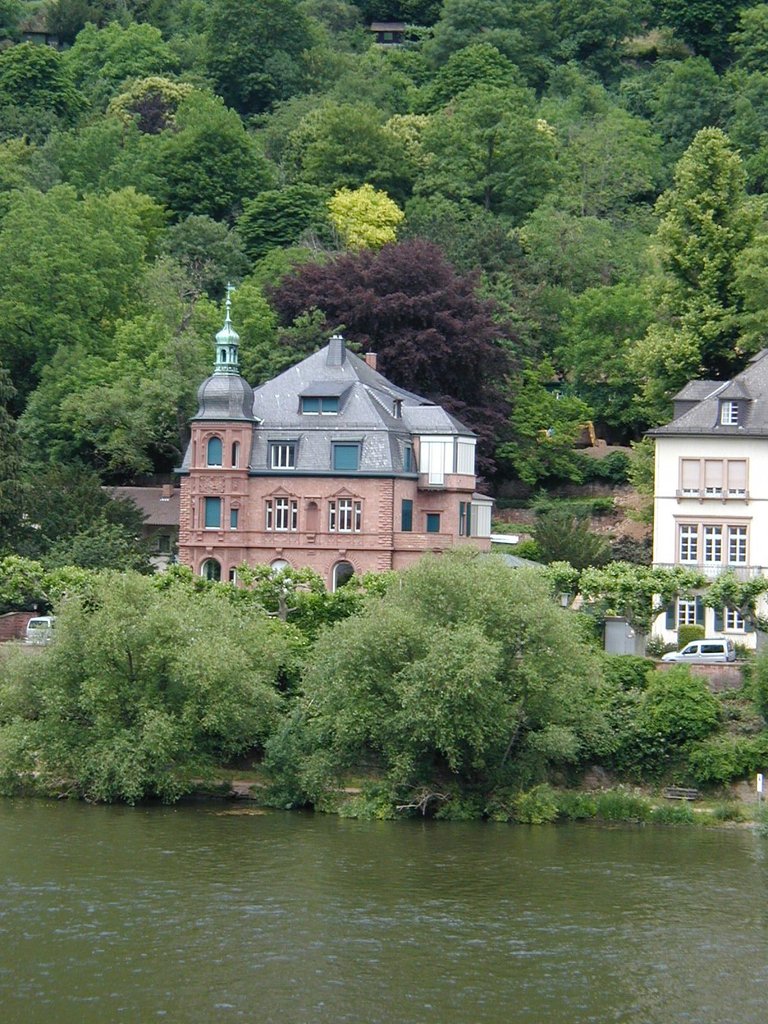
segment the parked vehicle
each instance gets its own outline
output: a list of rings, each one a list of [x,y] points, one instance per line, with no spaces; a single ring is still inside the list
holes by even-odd
[[[27,624],[25,636],[25,643],[42,644],[50,642],[53,638],[55,623],[55,616],[41,616],[31,618]]]
[[[724,663],[736,661],[736,654],[734,642],[730,639],[718,638],[704,638],[689,643],[679,651],[665,653],[662,658],[662,662],[677,662],[702,664],[711,663]]]

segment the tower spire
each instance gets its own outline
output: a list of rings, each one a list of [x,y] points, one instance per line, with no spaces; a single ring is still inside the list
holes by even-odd
[[[223,328],[216,334],[216,355],[214,367],[214,374],[239,374],[239,336],[232,326],[231,319],[231,294],[236,290],[229,282],[226,287],[225,318]]]

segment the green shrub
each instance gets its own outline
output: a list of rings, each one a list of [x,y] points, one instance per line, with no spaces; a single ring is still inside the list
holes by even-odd
[[[678,649],[676,644],[668,644],[661,635],[654,634],[647,640],[646,647],[646,654],[649,658],[653,658],[657,659],[661,658],[663,654],[669,651]]]
[[[667,670],[656,672],[650,679],[640,711],[639,727],[642,731],[659,735],[668,745],[680,745],[692,740],[700,740],[711,734],[717,727],[720,715],[720,706],[718,700],[710,691],[703,677],[691,675],[687,665],[674,665]]]
[[[516,822],[528,824],[540,824],[555,821],[558,815],[558,805],[555,793],[549,785],[541,784],[528,791],[519,794],[513,801],[513,817]]]
[[[606,821],[622,821],[639,822],[648,820],[651,812],[651,804],[644,798],[619,788],[597,794],[595,798],[596,808],[596,816]]]
[[[754,829],[755,833],[762,838],[768,839],[768,808],[762,806],[757,813]]]
[[[646,658],[630,655],[609,655],[604,656],[603,668],[606,681],[619,688],[626,690],[634,688],[645,689],[650,672],[656,672],[652,661]]]
[[[758,656],[751,667],[751,671],[750,676],[755,703],[759,712],[761,713],[765,721],[768,722],[768,654],[764,653]]]
[[[575,791],[566,790],[557,793],[556,799],[559,815],[569,820],[582,820],[594,818],[597,813],[597,803],[595,797],[591,794]]]
[[[513,552],[516,556],[536,562],[543,562],[543,555],[540,546],[532,539],[521,540],[515,547]]]
[[[695,624],[687,624],[678,627],[678,649],[681,649],[690,642],[705,638],[705,629],[703,625]]]
[[[622,451],[615,451],[600,459],[595,459],[585,455],[582,462],[585,483],[596,482],[605,482],[617,485],[626,484],[629,479],[630,458]]]
[[[453,792],[449,799],[439,805],[434,816],[436,820],[459,821],[472,821],[482,819],[485,814],[484,800],[476,794],[462,795]]]
[[[692,748],[688,756],[688,768],[692,777],[699,785],[723,784],[752,775],[763,768],[768,760],[768,732],[752,737],[725,735],[717,736],[706,739]]]
[[[738,801],[731,799],[726,799],[715,804],[711,809],[710,814],[713,819],[720,822],[733,821],[741,821],[744,817],[744,812]]]
[[[616,510],[615,500],[611,497],[577,498],[553,498],[543,494],[531,501],[531,507],[539,517],[551,512],[556,511],[578,519],[595,518],[611,514]]]
[[[657,824],[692,824],[696,819],[695,813],[691,807],[687,802],[679,802],[681,803],[657,806],[652,809],[650,817],[650,821]]]

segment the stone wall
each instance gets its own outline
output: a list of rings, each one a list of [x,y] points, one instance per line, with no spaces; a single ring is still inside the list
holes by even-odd
[[[687,666],[693,675],[701,676],[707,679],[710,690],[715,693],[729,690],[740,689],[743,685],[743,674],[742,665],[738,663],[725,663],[721,664],[691,664]],[[675,663],[657,662],[657,669],[664,671],[672,667]]]

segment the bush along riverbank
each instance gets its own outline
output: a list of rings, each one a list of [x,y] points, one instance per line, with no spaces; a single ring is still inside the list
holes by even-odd
[[[56,640],[36,651],[5,648],[0,659],[0,788],[3,793],[48,793],[102,801],[177,800],[246,758],[258,764],[259,801],[277,807],[307,807],[366,817],[425,816],[452,820],[476,818],[531,823],[563,819],[679,821],[736,819],[741,812],[723,796],[732,781],[751,777],[768,762],[768,660],[756,659],[743,689],[716,696],[682,665],[660,673],[645,659],[604,655],[597,647],[593,620],[558,605],[546,572],[509,569],[501,560],[464,552],[423,560],[407,573],[388,575],[326,596],[307,573],[253,574],[241,588],[201,581],[182,569],[154,579],[132,574],[98,574],[59,604]],[[649,801],[633,787],[656,792],[668,785],[694,786],[713,796],[705,812],[681,802]],[[608,792],[590,792],[578,788],[591,765],[612,781]]]

